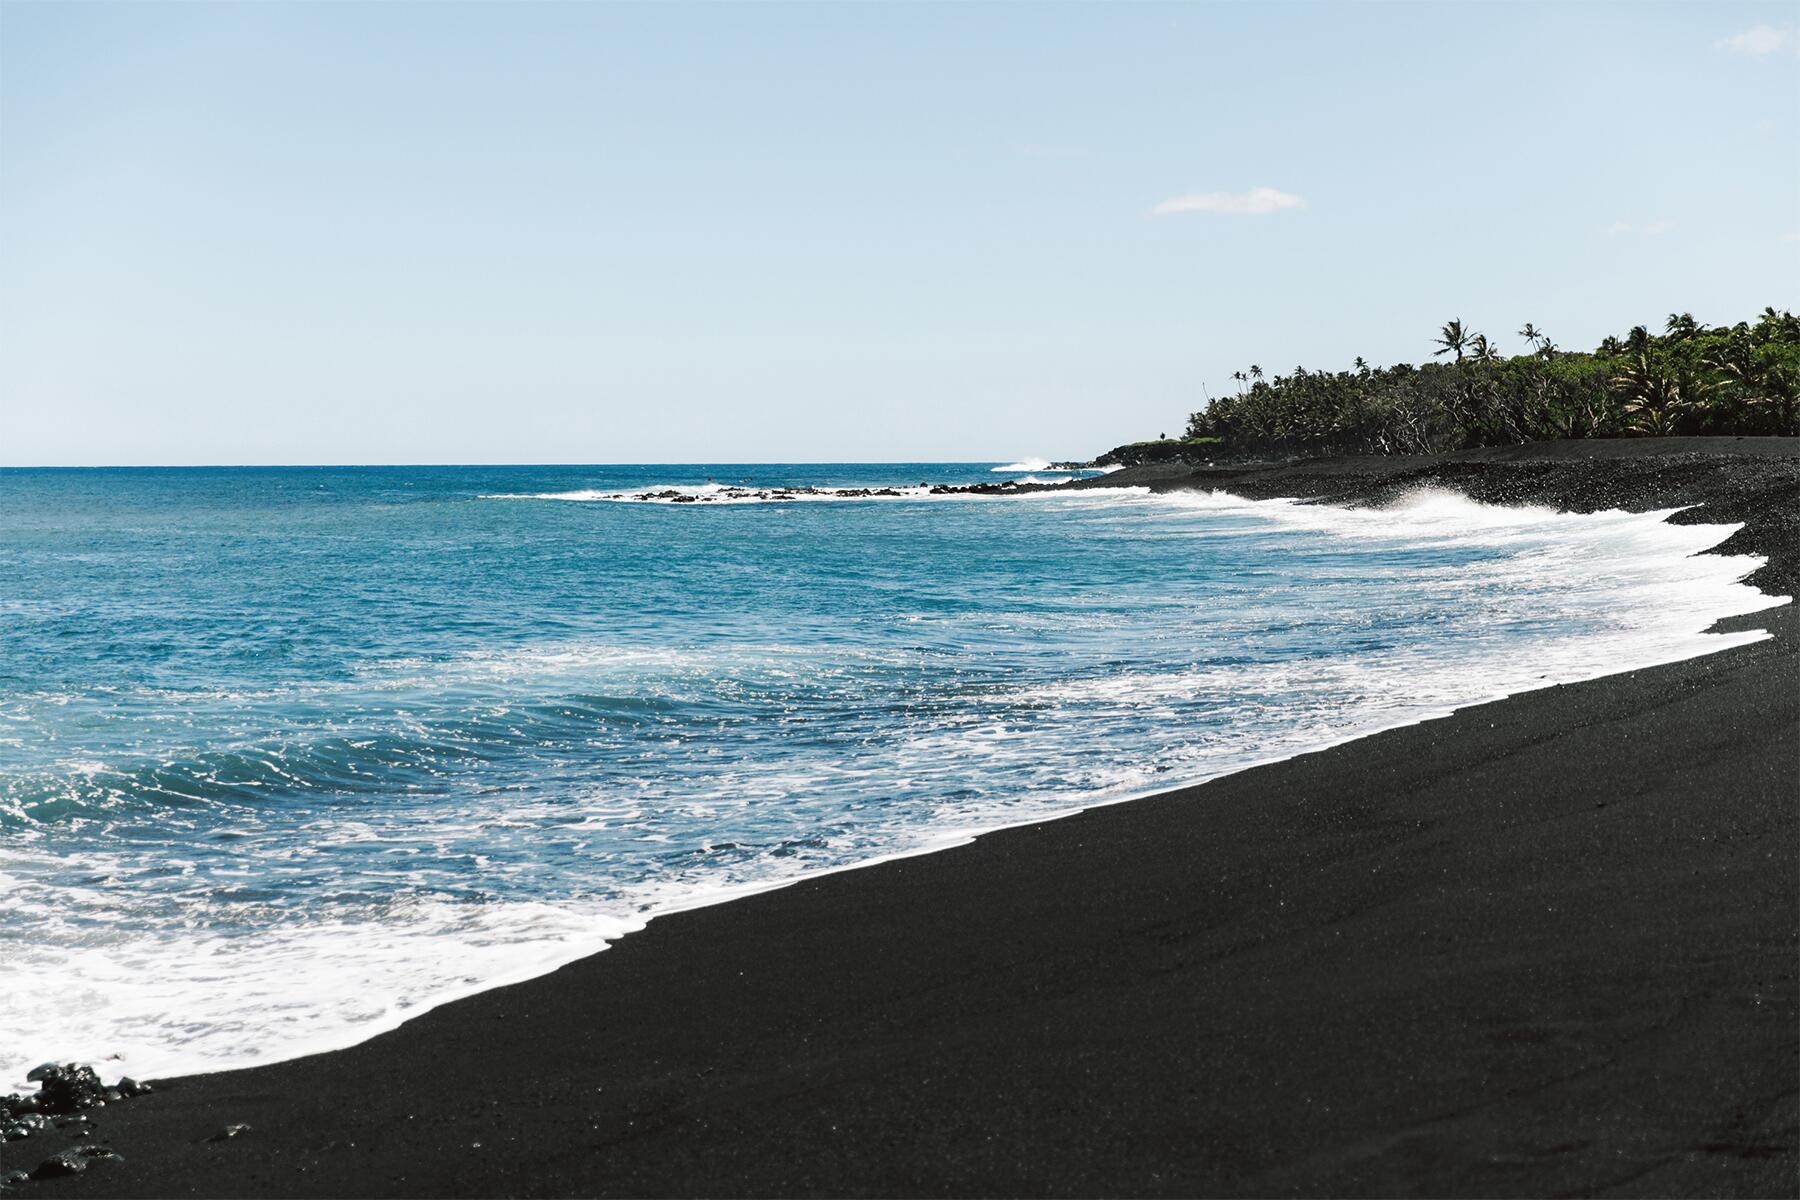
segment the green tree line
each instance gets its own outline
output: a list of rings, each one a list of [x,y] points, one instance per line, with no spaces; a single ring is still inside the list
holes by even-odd
[[[1518,333],[1530,350],[1509,356],[1458,319],[1444,325],[1435,341],[1434,362],[1375,367],[1358,358],[1350,370],[1318,371],[1297,367],[1290,374],[1267,376],[1259,365],[1233,374],[1238,391],[1214,399],[1188,420],[1188,438],[1218,438],[1228,450],[1274,449],[1382,453],[1427,453],[1544,439],[1691,434],[1800,434],[1800,317],[1768,307],[1754,322],[1708,328],[1686,313],[1670,314],[1660,335],[1638,325],[1621,338],[1608,336],[1593,352],[1565,352],[1529,322]]]

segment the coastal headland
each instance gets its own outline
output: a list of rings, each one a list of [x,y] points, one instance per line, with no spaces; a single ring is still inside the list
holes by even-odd
[[[119,1154],[72,1177],[19,1184],[29,1196],[543,1195],[1192,1195],[1796,1194],[1800,1163],[1800,631],[1791,604],[1723,623],[1775,636],[1717,654],[1524,694],[1180,790],[671,916],[551,975],[447,1004],[353,1048],[254,1069],[160,1081],[149,1096],[90,1110],[93,1141]],[[1193,488],[1373,504],[1422,486],[1452,488],[1486,502],[1682,511],[1673,520],[1743,524],[1719,549],[1768,559],[1750,580],[1773,595],[1800,592],[1800,438],[1707,438],[1542,444],[1448,455],[1243,464],[1157,463],[1070,485]],[[72,1128],[5,1145],[5,1166],[27,1168],[75,1140]]]

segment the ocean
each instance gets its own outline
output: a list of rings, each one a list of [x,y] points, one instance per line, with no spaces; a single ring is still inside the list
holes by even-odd
[[[1379,511],[1118,488],[1011,496],[936,495],[929,485],[1061,477],[1027,462],[951,464],[0,470],[0,1076],[14,1085],[41,1059],[92,1061],[106,1074],[164,1075],[266,1062],[353,1043],[447,999],[547,971],[667,912],[1216,776],[1510,693],[1723,649],[1763,635],[1705,633],[1715,620],[1774,602],[1739,582],[1757,560],[1698,554],[1732,531],[1616,512],[1584,516],[1494,507],[1425,491]]]

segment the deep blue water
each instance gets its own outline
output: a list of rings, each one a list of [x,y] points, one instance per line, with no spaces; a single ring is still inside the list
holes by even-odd
[[[252,1062],[351,1041],[447,996],[547,969],[664,909],[1235,769],[1505,692],[1734,644],[1700,633],[1717,615],[1759,607],[1740,560],[1689,556],[1725,531],[1664,525],[1654,516],[1567,517],[1427,495],[1386,513],[1122,492],[992,499],[919,496],[916,484],[1004,479],[987,464],[784,466],[0,471],[0,1071],[52,1057],[121,1058],[142,1073]],[[761,499],[718,487],[910,487],[902,497]],[[629,497],[673,484],[712,501],[672,504]]]

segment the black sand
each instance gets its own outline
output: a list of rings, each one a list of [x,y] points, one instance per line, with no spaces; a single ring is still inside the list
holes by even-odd
[[[353,1049],[260,1069],[169,1081],[154,1096],[95,1111],[101,1139],[126,1157],[74,1178],[23,1185],[29,1195],[1432,1194],[1794,1194],[1800,1190],[1800,634],[1792,607],[1731,624],[1778,629],[1778,638],[1695,660],[1513,698],[1185,790],[661,920],[603,953],[538,980],[453,1003]],[[1751,521],[1730,547],[1772,556],[1757,582],[1784,592],[1800,574],[1800,449],[1793,443],[1550,447],[1435,460],[1351,460],[1156,481],[1352,501],[1431,481],[1480,495],[1588,507],[1706,504],[1702,518]],[[30,1165],[56,1144],[38,1139],[6,1146],[7,1165]],[[204,1139],[236,1121],[254,1128],[222,1143]]]

